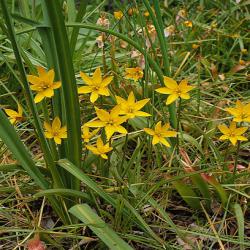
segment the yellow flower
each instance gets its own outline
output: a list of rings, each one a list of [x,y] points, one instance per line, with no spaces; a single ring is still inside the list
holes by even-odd
[[[235,108],[226,108],[225,110],[230,113],[230,114],[234,116],[233,121],[238,122],[250,122],[250,103],[243,105],[241,101],[237,99]]]
[[[23,118],[23,110],[20,104],[18,104],[18,111],[17,111],[10,109],[4,109],[4,110],[9,117],[9,120],[11,124],[14,124],[21,121]]]
[[[109,96],[110,95],[109,91],[107,87],[111,82],[113,80],[113,76],[110,76],[103,78],[101,72],[100,67],[96,69],[92,77],[87,76],[85,73],[81,72],[80,73],[82,79],[87,85],[88,86],[79,87],[78,89],[78,93],[81,94],[91,93],[90,98],[90,100],[93,104],[99,97],[99,95]]]
[[[122,11],[115,11],[114,14],[114,16],[116,20],[120,20],[123,16],[123,15]]]
[[[248,128],[247,127],[243,127],[237,128],[236,126],[236,122],[231,122],[229,128],[224,124],[219,125],[218,127],[219,129],[223,134],[219,139],[222,140],[230,140],[233,145],[234,145],[238,142],[236,141],[247,141],[247,138],[241,135],[246,132]]]
[[[131,79],[135,81],[137,81],[142,78],[143,78],[143,72],[141,68],[139,67],[135,67],[137,68],[126,68],[125,71],[126,71],[125,78],[127,79]]]
[[[170,104],[180,97],[180,98],[185,99],[190,99],[190,95],[187,93],[191,90],[196,87],[190,86],[188,86],[188,83],[186,79],[182,80],[179,85],[178,85],[176,81],[171,78],[164,76],[164,83],[166,87],[163,87],[156,89],[156,93],[157,92],[164,94],[169,94],[166,103],[168,105]]]
[[[154,130],[149,128],[144,128],[144,131],[148,134],[152,136],[153,136],[152,144],[154,145],[158,143],[162,143],[163,144],[167,147],[171,147],[170,146],[169,142],[164,138],[169,137],[176,137],[177,133],[176,131],[172,131],[168,130],[170,128],[170,124],[168,123],[162,126],[161,123],[163,122],[159,121],[155,126],[155,128]]]
[[[45,69],[39,66],[37,67],[38,75],[39,76],[31,75],[27,75],[27,78],[28,80],[31,84],[31,89],[37,93],[34,99],[35,103],[39,103],[41,101],[46,97],[51,98],[53,95],[54,97],[54,89],[57,89],[61,87],[61,83],[60,81],[54,82],[54,78],[55,74],[53,69],[52,69],[47,72],[46,73]]]
[[[89,142],[91,138],[95,136],[97,134],[99,130],[99,128],[94,130],[91,132],[89,131],[89,127],[83,126],[82,129],[82,139],[84,139],[84,142],[87,143]]]
[[[247,54],[248,53],[247,49],[243,48],[242,50],[241,48],[241,53],[243,54]]]
[[[129,95],[127,100],[123,99],[122,97],[116,96],[117,103],[121,106],[121,109],[120,114],[122,114],[126,115],[128,119],[131,118],[133,118],[137,116],[145,116],[143,117],[151,116],[151,115],[145,112],[139,110],[141,109],[145,106],[150,99],[149,98],[141,100],[137,102],[135,101],[135,97],[132,91],[131,91]]]
[[[184,21],[184,25],[187,27],[188,27],[192,28],[193,26],[193,25],[192,21]]]
[[[45,137],[51,139],[53,138],[56,144],[61,144],[61,139],[67,138],[67,130],[66,126],[61,127],[61,122],[59,118],[60,117],[55,117],[55,118],[52,123],[52,125],[46,122],[44,122],[44,126],[46,130],[45,133]]]
[[[101,138],[99,137],[97,140],[96,147],[92,146],[93,145],[88,145],[86,146],[92,153],[96,155],[100,155],[103,159],[108,159],[108,156],[105,154],[109,152],[114,148],[110,147],[109,148],[109,143],[105,144],[103,142]]]
[[[127,132],[127,130],[122,126],[120,125],[123,123],[127,120],[127,118],[123,116],[119,116],[121,109],[120,105],[116,105],[110,112],[104,111],[106,110],[96,108],[96,111],[97,117],[100,119],[92,121],[86,123],[85,126],[90,127],[94,127],[99,128],[104,127],[107,138],[107,140],[109,140],[115,132],[126,134]]]
[[[195,49],[199,48],[201,46],[197,44],[192,44],[192,48]]]

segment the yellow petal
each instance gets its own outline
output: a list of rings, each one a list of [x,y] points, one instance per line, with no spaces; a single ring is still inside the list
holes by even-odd
[[[41,102],[45,97],[43,93],[42,92],[38,92],[34,99],[34,102],[37,103]]]
[[[54,140],[56,144],[61,144],[61,140],[62,142],[61,138],[57,137],[54,137]]]
[[[85,126],[91,127],[95,127],[100,128],[105,126],[107,124],[105,122],[98,120],[96,121],[91,121],[86,123]]]
[[[148,98],[146,99],[144,99],[139,101],[134,104],[134,108],[137,110],[139,110],[143,108],[149,101],[151,99]]]
[[[18,112],[19,116],[22,116],[23,112],[22,106],[18,103]]]
[[[152,144],[154,145],[160,142],[159,137],[155,135],[153,137]]]
[[[110,114],[106,111],[105,110],[96,108],[96,112],[97,116],[101,121],[105,121],[105,122],[109,120]]]
[[[229,137],[229,139],[234,146],[235,146],[237,142],[237,138],[235,137]]]
[[[88,85],[92,85],[93,83],[92,79],[83,72],[80,72],[80,75],[83,81]]]
[[[49,88],[43,91],[43,95],[49,98],[53,96],[54,94],[54,93],[53,89]]]
[[[168,105],[172,103],[177,99],[178,99],[178,95],[176,94],[172,94],[168,96],[166,103]]]
[[[57,89],[61,87],[61,81],[56,81],[58,82],[54,82],[52,86],[54,88],[52,89]]]
[[[44,81],[49,82],[53,82],[54,80],[55,73],[53,69],[49,70],[47,73],[40,78],[44,79]]]
[[[91,93],[90,97],[90,101],[93,103],[97,100],[99,96],[97,92],[95,91]]]
[[[134,114],[136,116],[143,117],[147,117],[151,116],[151,114],[141,111],[135,111]]]
[[[83,87],[79,87],[78,90],[78,94],[84,94],[91,93],[92,90],[91,87],[87,86],[81,86]]]
[[[115,96],[116,100],[118,104],[125,103],[126,103],[126,100],[119,96]]]
[[[248,127],[239,127],[241,128],[237,128],[235,131],[236,136],[237,135],[241,135],[247,131],[248,129]]]
[[[129,105],[133,105],[135,102],[135,97],[133,92],[131,91],[128,97],[128,100],[127,100],[129,104]]]
[[[116,132],[118,132],[122,134],[127,134],[127,131],[123,126],[119,125],[115,127]]]
[[[155,131],[149,128],[144,128],[144,131],[148,134],[152,136],[154,136],[155,135]]]
[[[41,77],[45,75],[47,73],[44,67],[40,66],[35,67],[37,68],[38,73],[39,77]]]
[[[17,112],[11,109],[4,109],[5,113],[10,117],[14,117],[19,116]]]
[[[168,77],[164,76],[164,83],[167,88],[172,89],[176,89],[178,86],[177,82],[173,79]]]
[[[237,139],[241,141],[247,141],[249,140],[245,137],[243,136],[237,136]]]
[[[190,99],[190,95],[187,93],[181,93],[180,96],[180,98],[185,99]]]
[[[108,126],[105,126],[105,131],[107,139],[108,141],[110,139],[115,132],[115,130],[114,126],[110,125],[106,125]]]
[[[53,131],[52,130],[52,128],[49,123],[45,122],[44,123],[44,128],[49,132]]]
[[[104,87],[100,88],[99,87],[98,93],[99,95],[110,96],[110,94],[108,88]]]
[[[53,134],[49,132],[45,131],[47,132],[44,132],[46,138],[50,139],[53,138]]]
[[[99,66],[95,71],[92,78],[93,82],[93,83],[100,84],[102,83],[102,79],[101,70]]]
[[[59,130],[61,127],[61,122],[59,118],[60,117],[55,117],[55,118],[52,123],[52,127],[53,131],[59,131]]]
[[[224,124],[220,124],[219,126],[218,124],[218,128],[221,132],[221,133],[225,134],[229,134],[230,132],[229,128]]]
[[[36,84],[40,84],[42,81],[39,77],[32,75],[27,75],[27,79],[30,83],[35,85]]]
[[[97,148],[102,148],[104,145],[102,140],[100,136],[97,140],[96,144],[97,146]]]
[[[108,159],[108,156],[105,154],[101,154],[100,156],[104,159]]]
[[[104,78],[101,83],[101,86],[104,87],[105,87],[110,84],[113,79],[113,76],[109,76],[105,78]]]
[[[167,147],[171,147],[171,146],[168,141],[164,138],[159,138],[161,143]]]
[[[162,94],[171,94],[175,91],[172,89],[170,89],[166,87],[162,87],[155,90],[155,91]]]

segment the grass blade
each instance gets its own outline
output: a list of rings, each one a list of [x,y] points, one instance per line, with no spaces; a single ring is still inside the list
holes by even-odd
[[[235,205],[234,203],[234,210],[238,226],[238,232],[240,244],[240,250],[244,250],[245,249],[244,244],[244,215],[243,213],[240,205],[236,203]]]
[[[69,43],[63,17],[61,10],[60,1],[52,1],[46,0],[45,3],[46,9],[50,20],[51,26],[54,36],[55,41],[58,60],[62,83],[63,92],[65,103],[65,113],[67,122],[68,132],[68,159],[78,167],[80,167],[81,151],[81,140],[80,117],[80,112],[78,96],[76,83],[69,44]],[[79,190],[79,183],[74,180],[72,186],[73,184],[75,190]]]
[[[84,223],[88,224],[88,226],[111,250],[131,250],[133,249],[114,232],[87,204],[82,204],[84,205],[77,205],[71,208],[69,211],[71,213]]]

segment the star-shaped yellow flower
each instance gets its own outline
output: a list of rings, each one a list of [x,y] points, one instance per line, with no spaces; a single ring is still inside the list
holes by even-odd
[[[171,131],[169,130],[170,126],[170,124],[168,123],[162,126],[162,122],[160,121],[155,125],[155,129],[154,130],[149,128],[144,128],[144,131],[148,134],[152,136],[153,136],[152,144],[154,145],[158,143],[162,143],[163,144],[167,147],[169,147],[171,146],[167,140],[164,138],[169,137],[176,137],[177,133],[176,131]]]
[[[136,67],[134,68],[126,68],[125,70],[126,74],[125,72],[125,78],[127,79],[131,79],[135,81],[137,81],[142,78],[143,78],[143,72],[141,68],[140,67]]]
[[[233,121],[238,122],[250,122],[250,103],[243,105],[241,101],[237,99],[235,108],[226,108],[225,110],[230,113],[230,114],[234,116]]]
[[[51,98],[53,95],[54,97],[54,90],[59,88],[61,87],[61,83],[60,81],[54,82],[54,78],[55,74],[53,69],[52,69],[47,72],[46,73],[45,69],[39,66],[37,67],[38,75],[39,76],[31,75],[27,75],[27,78],[28,80],[31,84],[31,89],[37,93],[34,99],[35,103],[39,103],[41,101],[46,97]]]
[[[10,109],[4,109],[4,110],[9,117],[9,120],[11,124],[14,124],[21,121],[23,118],[23,110],[20,104],[18,104],[18,111],[17,111]]]
[[[98,128],[94,130],[91,132],[90,133],[89,127],[83,126],[82,129],[82,138],[86,144],[87,143],[90,141],[91,137],[92,138],[97,134],[100,129]]]
[[[157,92],[164,94],[168,94],[169,95],[166,102],[167,105],[171,104],[173,102],[180,97],[180,98],[185,99],[190,99],[190,95],[187,93],[196,87],[190,86],[189,87],[187,80],[185,79],[181,81],[179,85],[178,85],[176,81],[171,78],[164,76],[164,83],[166,87],[163,87],[156,89],[156,93]]]
[[[111,95],[110,94],[107,86],[110,84],[113,79],[113,76],[109,76],[104,78],[102,78],[101,70],[100,67],[96,69],[92,77],[87,76],[85,73],[81,72],[80,71],[80,76],[87,86],[83,86],[78,88],[78,93],[81,94],[91,93],[90,97],[90,101],[93,103],[98,99],[100,95],[107,96]]]
[[[44,122],[44,126],[46,130],[45,133],[45,137],[51,139],[53,138],[56,144],[61,144],[61,139],[67,138],[67,130],[66,126],[61,127],[61,122],[59,118],[60,117],[55,117],[55,118],[52,123],[52,125],[46,122]]]
[[[103,142],[100,136],[97,140],[96,145],[96,147],[91,145],[87,145],[86,147],[94,154],[96,155],[100,155],[103,159],[108,159],[108,155],[107,157],[106,153],[110,152],[113,148],[109,146],[109,143],[105,144]]]
[[[120,114],[126,115],[128,119],[131,118],[133,118],[137,116],[143,117],[152,116],[146,112],[140,111],[147,103],[150,99],[149,98],[141,100],[137,102],[135,101],[135,97],[132,91],[131,91],[129,95],[127,100],[123,99],[122,97],[116,96],[116,100],[118,104],[119,105],[121,106],[121,110]]]
[[[114,16],[116,20],[120,20],[123,16],[123,15],[122,11],[115,11],[114,14]]]
[[[238,141],[247,141],[247,138],[241,135],[244,134],[247,130],[249,128],[245,127],[241,127],[237,128],[236,126],[236,122],[231,122],[230,126],[228,128],[225,124],[221,124],[218,126],[219,130],[224,134],[218,139],[223,140],[230,140],[230,141],[234,146],[237,142]]]
[[[121,124],[125,122],[127,119],[126,117],[122,116],[119,115],[121,111],[121,109],[120,105],[116,105],[110,112],[104,111],[106,110],[96,108],[96,112],[98,119],[98,120],[91,121],[86,123],[85,126],[90,127],[94,127],[99,128],[104,127],[107,138],[107,140],[109,140],[115,132],[122,133],[120,134],[125,134],[128,132],[127,131]]]

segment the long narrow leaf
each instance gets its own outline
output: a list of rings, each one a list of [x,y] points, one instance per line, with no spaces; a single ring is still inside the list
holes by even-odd
[[[83,204],[81,205],[77,205],[71,208],[69,211],[71,213],[75,216],[80,220],[88,225],[88,226],[111,250],[130,250],[134,249],[132,248],[111,229],[87,204]]]
[[[79,102],[78,98],[76,82],[72,61],[68,38],[59,0],[52,1],[48,0],[45,0],[45,4],[52,28],[54,35],[55,42],[61,77],[62,83],[63,92],[65,103],[65,113],[67,122],[68,134],[68,159],[78,167],[80,167],[81,153],[81,134],[80,113]],[[74,179],[72,186],[75,190],[79,190],[79,182]]]

